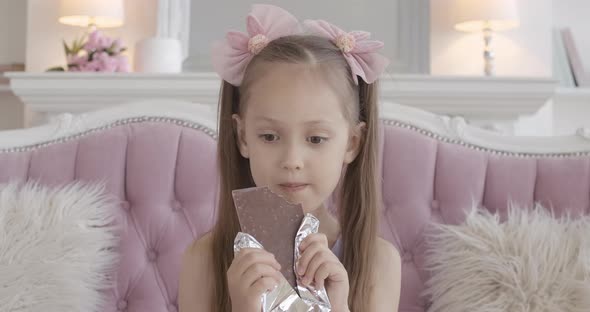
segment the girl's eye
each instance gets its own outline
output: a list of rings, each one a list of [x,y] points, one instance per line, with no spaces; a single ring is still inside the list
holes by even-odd
[[[313,144],[320,144],[326,141],[327,139],[328,138],[317,136],[312,136],[308,138],[308,142],[312,143]]]
[[[278,136],[273,134],[263,134],[259,136],[263,141],[268,142],[273,142],[277,140],[278,140]]]

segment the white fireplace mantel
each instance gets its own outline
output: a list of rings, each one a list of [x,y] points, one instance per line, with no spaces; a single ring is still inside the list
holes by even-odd
[[[14,72],[5,74],[10,80],[10,85],[13,91],[22,101],[28,110],[38,114],[53,115],[65,112],[78,113],[102,108],[108,106],[145,99],[168,98],[212,105],[217,106],[220,81],[215,73],[146,74],[134,73],[38,73]],[[540,78],[460,77],[417,75],[391,75],[381,78],[381,98],[384,103],[391,102],[415,107],[443,115],[461,116],[471,120],[491,120],[512,121],[517,120],[519,116],[533,114],[553,96],[556,85],[555,80]]]

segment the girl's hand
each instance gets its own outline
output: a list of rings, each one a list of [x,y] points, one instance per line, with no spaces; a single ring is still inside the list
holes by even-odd
[[[228,288],[232,305],[232,311],[237,312],[257,312],[261,311],[261,295],[267,291],[271,290],[278,286],[281,280],[280,265],[276,260],[273,254],[261,249],[246,248],[241,250],[233,260],[227,272]]]
[[[327,293],[334,312],[348,311],[348,306],[349,284],[347,271],[339,260],[329,248],[327,238],[324,234],[318,233],[308,235],[300,245],[301,257],[296,265],[297,271],[304,285],[308,285],[313,282],[316,288],[325,287]]]

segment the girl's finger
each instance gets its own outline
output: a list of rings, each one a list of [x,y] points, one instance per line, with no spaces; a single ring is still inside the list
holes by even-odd
[[[263,294],[268,291],[270,291],[279,286],[278,285],[278,284],[274,278],[270,277],[265,277],[260,279],[259,279],[254,283],[250,289],[250,291],[252,291],[251,295],[256,297],[260,297]]]
[[[306,270],[303,276],[302,280],[305,285],[309,284],[313,281],[316,274],[317,269],[323,264],[327,262],[335,262],[335,257],[330,250],[323,250],[316,253],[307,266]]]
[[[297,272],[296,273],[300,276],[304,276],[302,275],[306,274],[308,265],[311,260],[315,255],[317,253],[326,248],[326,247],[321,246],[320,244],[313,244],[309,246],[308,246],[306,250],[302,252],[300,257],[296,265]]]
[[[275,268],[267,264],[259,263],[255,263],[248,267],[245,271],[241,278],[242,279],[241,284],[247,287],[251,287],[258,279],[266,277],[270,277],[276,280],[277,284],[279,281],[277,278],[277,272],[281,273]]]
[[[238,276],[242,276],[248,267],[249,267],[255,263],[260,263],[270,265],[280,271],[280,265],[272,254],[263,250],[259,249],[254,249],[250,248],[248,249],[243,249],[235,260],[235,269],[234,273]]]
[[[335,270],[334,269],[330,267],[334,265],[334,264],[330,262],[323,262],[317,270],[314,278],[316,289],[320,289],[324,287],[324,281],[330,276],[330,272]]]
[[[309,235],[301,242],[300,246],[300,250],[302,251],[310,245],[314,243],[319,243],[322,245],[328,246],[328,241],[326,235],[321,233],[315,233]]]

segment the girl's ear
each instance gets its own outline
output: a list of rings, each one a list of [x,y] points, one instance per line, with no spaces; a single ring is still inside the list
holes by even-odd
[[[248,150],[245,138],[245,134],[244,123],[238,114],[232,114],[232,119],[234,123],[234,128],[236,131],[237,143],[240,153],[244,158],[248,158],[249,156]]]
[[[349,164],[354,161],[360,152],[361,143],[366,129],[366,122],[359,122],[352,130],[351,128],[351,133],[349,137],[347,148],[344,159],[344,164]]]

